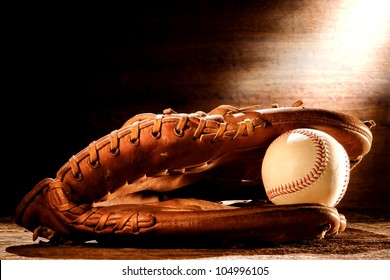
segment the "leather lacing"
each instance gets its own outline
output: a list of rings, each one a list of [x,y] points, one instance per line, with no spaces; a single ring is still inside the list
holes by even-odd
[[[109,233],[134,233],[139,232],[141,228],[145,228],[152,227],[156,222],[156,218],[147,213],[141,213],[133,210],[129,211],[123,211],[119,214],[114,209],[111,211],[107,211],[108,208],[91,207],[89,204],[84,204],[78,205],[70,200],[67,193],[62,186],[62,182],[56,181],[50,185],[50,190],[48,193],[48,199],[53,207],[63,214],[63,217],[70,226],[79,227],[87,227],[96,232]],[[34,230],[33,239],[34,240],[39,236],[47,238],[50,240],[55,242],[58,237],[55,232],[43,226],[39,226]],[[56,241],[61,242],[61,240]]]
[[[145,114],[145,119],[139,119],[124,128],[128,131],[121,130],[121,131],[116,130],[110,133],[108,137],[108,149],[113,156],[119,155],[120,151],[119,146],[121,137],[127,137],[132,145],[137,146],[140,144],[140,138],[141,130],[152,125],[151,136],[155,139],[161,138],[161,133],[164,121],[172,121],[173,118],[177,123],[174,129],[174,134],[179,137],[183,136],[189,121],[193,124],[198,123],[193,135],[194,140],[198,139],[201,141],[209,141],[212,143],[220,139],[235,139],[241,136],[253,136],[256,127],[265,127],[266,121],[260,118],[245,119],[240,122],[231,124],[225,121],[223,115],[209,115],[201,110],[191,114],[179,114],[170,108],[163,110],[163,114]],[[107,141],[99,145],[95,140],[89,145],[87,149],[89,157],[88,163],[92,168],[96,168],[100,166],[99,159],[99,151],[100,147],[106,145]],[[82,174],[79,165],[82,158],[79,161],[77,156],[72,156],[69,163],[73,178],[76,180],[82,180]],[[258,105],[242,108],[238,108],[231,106],[227,106],[222,109],[227,114],[253,109],[260,109]],[[290,107],[298,107],[303,104],[303,100],[297,100]],[[270,107],[278,109],[279,105],[275,103]],[[150,119],[150,116],[154,116],[154,119]],[[210,123],[211,127],[208,126]]]
[[[140,139],[141,131],[146,128],[151,126],[151,137],[158,139],[161,137],[163,124],[165,122],[177,122],[174,128],[174,134],[178,137],[184,136],[186,126],[197,124],[193,134],[193,139],[195,140],[215,142],[222,138],[227,139],[235,139],[241,136],[253,136],[256,127],[265,127],[266,123],[263,119],[258,118],[250,119],[246,119],[237,123],[231,123],[225,122],[223,116],[217,115],[213,115],[209,116],[205,113],[200,111],[192,114],[178,114],[170,109],[166,109],[163,114],[157,114],[154,119],[137,120],[129,126],[119,130],[112,131],[100,144],[96,141],[91,142],[86,150],[88,153],[88,163],[92,168],[96,168],[100,166],[99,157],[99,150],[106,145],[110,153],[114,156],[120,155],[120,138],[125,137],[132,145],[137,146],[140,144]],[[78,181],[83,179],[79,163],[83,158],[76,156],[70,157],[69,164],[73,178]]]

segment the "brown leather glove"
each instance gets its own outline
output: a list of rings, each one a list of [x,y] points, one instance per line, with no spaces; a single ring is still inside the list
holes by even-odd
[[[201,111],[189,114],[177,113],[168,108],[161,114],[144,113],[134,116],[120,128],[93,142],[86,148],[74,156],[59,170],[55,179],[44,179],[23,198],[16,210],[16,223],[33,232],[33,241],[42,236],[54,243],[95,241],[102,242],[116,242],[121,244],[170,240],[191,240],[216,241],[235,240],[241,242],[249,241],[272,243],[319,238],[344,232],[347,219],[334,208],[318,204],[281,205],[277,206],[266,200],[261,180],[261,163],[266,149],[275,138],[287,131],[299,128],[310,128],[324,131],[341,143],[348,153],[352,170],[370,150],[372,141],[371,127],[376,124],[372,121],[364,122],[352,116],[338,112],[314,108],[305,108],[298,102],[291,107],[277,107],[262,109],[256,106],[241,108],[223,105],[207,113]]]

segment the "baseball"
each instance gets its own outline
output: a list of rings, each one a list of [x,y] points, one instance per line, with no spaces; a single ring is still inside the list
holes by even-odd
[[[329,206],[333,206],[337,205],[344,195],[349,182],[350,168],[349,158],[343,146],[335,139],[325,132],[313,129],[296,129],[287,132],[281,135],[272,142],[266,151],[261,168],[261,174],[265,190],[269,200],[276,205],[288,204],[311,203],[321,203]]]

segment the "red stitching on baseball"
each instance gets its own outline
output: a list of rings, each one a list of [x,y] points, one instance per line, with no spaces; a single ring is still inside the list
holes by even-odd
[[[324,171],[329,159],[328,156],[328,148],[324,139],[316,134],[310,131],[302,129],[291,131],[286,133],[287,135],[293,133],[299,133],[308,137],[311,139],[316,149],[316,159],[313,168],[303,177],[291,182],[274,187],[267,191],[267,195],[270,200],[280,195],[290,194],[301,190],[311,185],[321,176]]]

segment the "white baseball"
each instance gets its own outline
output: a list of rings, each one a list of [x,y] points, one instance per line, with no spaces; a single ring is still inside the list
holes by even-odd
[[[349,158],[343,146],[335,139],[325,132],[313,129],[296,129],[287,132],[281,135],[273,141],[266,151],[261,168],[262,179],[268,199],[276,205],[287,204],[312,203],[320,203],[330,206],[334,206],[339,203],[346,191],[349,182],[350,168]]]

